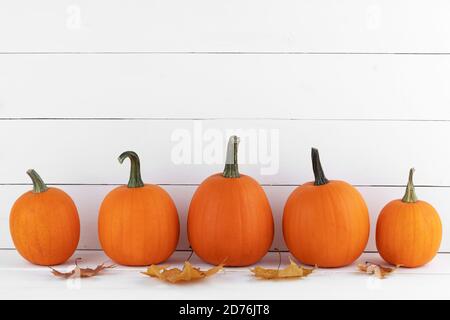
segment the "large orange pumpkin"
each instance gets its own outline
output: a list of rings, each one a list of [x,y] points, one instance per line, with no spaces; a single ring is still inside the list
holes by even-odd
[[[290,196],[285,206],[283,218],[283,228],[284,238],[288,248],[297,259],[306,264],[322,267],[341,267],[352,263],[361,255],[368,241],[370,225],[368,211],[365,201],[357,190],[348,183],[341,181],[330,181],[326,179],[321,166],[318,150],[312,148],[312,158],[315,181],[296,188]]]
[[[169,258],[176,248],[179,237],[179,219],[175,205],[168,193],[159,186],[144,184],[141,178],[139,157],[135,152],[129,151],[123,153],[119,158],[120,164],[128,157],[131,162],[131,171],[128,186],[120,186],[109,193],[104,200],[100,209],[98,225],[99,239],[102,247],[107,255],[117,263],[130,266],[143,266],[160,263]]]
[[[434,208],[427,202],[418,200],[415,191],[413,180],[414,169],[410,169],[409,179],[405,195],[402,200],[395,200],[387,204],[382,210],[378,218],[376,233],[376,242],[378,250],[383,259],[394,265],[400,265],[404,267],[419,267],[431,261],[439,249],[442,237],[442,227],[440,217]]]
[[[76,250],[80,236],[80,223],[77,209],[71,197],[61,190],[56,188],[48,188],[36,171],[30,170],[26,173],[31,177],[33,184],[33,190],[22,195],[15,203],[12,208],[10,216],[10,232],[16,248],[23,257],[30,262],[37,265],[49,266],[61,264],[70,258]]]
[[[228,266],[246,266],[256,263],[266,254],[272,243],[274,234],[274,224],[270,205],[264,191],[257,181],[250,177],[239,173],[237,159],[237,152],[239,140],[237,136],[232,136],[229,141],[226,165],[223,173],[210,176],[199,186],[194,195],[190,205],[188,217],[188,235],[190,243],[195,253],[206,262],[216,265],[222,263]]]

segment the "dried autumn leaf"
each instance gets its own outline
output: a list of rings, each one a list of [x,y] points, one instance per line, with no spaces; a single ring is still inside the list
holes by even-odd
[[[363,264],[359,264],[358,267],[359,271],[372,275],[374,275],[381,279],[395,271],[399,266],[397,266],[394,268],[385,267],[381,265],[367,262]]]
[[[184,265],[182,270],[175,268],[170,269],[166,266],[162,266],[152,265],[143,274],[151,277],[155,277],[161,280],[166,281],[172,283],[182,282],[187,282],[202,279],[213,275],[223,269],[223,265],[222,264],[205,271],[200,270],[199,268],[193,267],[189,261],[185,261]]]
[[[100,266],[99,264],[95,269],[87,268],[80,268],[78,264],[78,262],[82,259],[76,259],[75,263],[75,267],[72,271],[64,273],[57,270],[51,267],[50,268],[53,275],[66,279],[83,278],[87,278],[96,276],[101,272],[107,269],[115,268],[117,266],[113,265],[106,266],[103,262]]]
[[[258,266],[250,270],[255,276],[264,279],[277,279],[298,278],[302,278],[307,276],[312,273],[314,269],[309,269],[302,267],[298,265],[289,257],[290,265],[283,269],[277,268],[279,269],[268,269]]]

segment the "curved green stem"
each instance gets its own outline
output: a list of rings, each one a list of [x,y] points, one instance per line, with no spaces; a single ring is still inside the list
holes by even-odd
[[[415,190],[415,187],[413,182],[413,178],[415,171],[415,169],[413,168],[411,169],[410,169],[408,182],[405,194],[402,200],[405,203],[416,203],[418,200]]]
[[[119,156],[119,162],[122,164],[126,158],[129,158],[131,163],[130,176],[128,184],[129,189],[130,188],[139,188],[144,186],[144,184],[141,177],[140,165],[140,161],[138,156],[135,152],[131,151],[126,151]]]
[[[47,186],[39,175],[35,170],[31,169],[27,171],[27,173],[31,179],[33,183],[33,190],[32,192],[37,194],[45,192],[49,189],[48,188]]]
[[[329,183],[329,181],[325,176],[321,163],[318,149],[314,148],[312,148],[312,152],[311,152],[313,168],[315,178],[314,185],[317,186],[321,186]]]
[[[227,150],[227,154],[225,167],[223,172],[223,176],[226,178],[238,178],[241,176],[240,175],[238,167],[238,146],[240,141],[239,137],[235,136],[231,136],[228,143]]]

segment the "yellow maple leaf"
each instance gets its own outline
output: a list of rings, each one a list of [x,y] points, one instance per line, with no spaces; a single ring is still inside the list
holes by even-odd
[[[307,276],[312,273],[314,269],[309,269],[298,265],[289,257],[290,263],[286,268],[282,269],[278,268],[279,269],[268,269],[258,266],[250,270],[256,277],[269,280],[270,279],[279,279],[298,278],[302,278]]]
[[[51,270],[52,274],[58,277],[66,279],[77,278],[87,278],[96,276],[103,271],[107,269],[111,269],[117,267],[114,265],[106,265],[103,263],[99,265],[94,269],[88,268],[83,268],[79,267],[78,262],[82,260],[79,258],[75,260],[75,267],[72,271],[64,273],[57,270],[51,267],[49,267]]]
[[[395,268],[385,267],[381,265],[368,262],[363,263],[365,264],[358,264],[358,270],[360,271],[368,274],[377,276],[378,278],[383,279],[388,275],[394,272],[399,266],[393,267]]]
[[[184,265],[182,270],[175,268],[170,269],[166,266],[162,266],[152,265],[142,274],[152,277],[158,278],[158,279],[172,283],[183,282],[187,282],[202,279],[211,276],[224,269],[222,264],[205,271],[200,270],[200,268],[193,267],[189,261],[185,261]]]

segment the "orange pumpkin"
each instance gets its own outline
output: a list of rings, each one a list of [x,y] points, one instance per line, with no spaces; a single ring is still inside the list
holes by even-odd
[[[134,152],[129,151],[123,153],[119,158],[120,164],[128,157],[131,162],[131,172],[129,181],[127,186],[120,186],[109,193],[105,198],[100,208],[98,226],[99,238],[102,248],[111,259],[120,264],[130,266],[143,266],[160,263],[169,258],[176,248],[179,237],[179,219],[175,205],[168,193],[159,186],[144,184],[141,178],[139,156]]]
[[[266,254],[272,243],[274,234],[274,224],[270,205],[264,191],[257,181],[250,177],[239,173],[237,159],[237,152],[239,140],[237,136],[232,136],[229,141],[226,165],[223,173],[210,176],[199,186],[194,195],[190,205],[188,217],[188,235],[191,246],[195,253],[206,262],[216,265],[222,263],[228,266],[246,266],[256,263]]]
[[[33,184],[33,190],[22,195],[13,205],[10,216],[10,232],[16,248],[23,257],[30,262],[37,265],[50,266],[61,264],[70,258],[76,250],[80,236],[80,223],[77,209],[71,197],[61,190],[56,188],[48,188],[38,174],[34,170],[30,170],[26,173],[31,177]]]
[[[288,248],[297,259],[306,264],[322,267],[341,267],[352,263],[361,255],[368,241],[370,225],[368,211],[365,201],[358,191],[348,183],[341,181],[330,181],[326,179],[320,161],[318,150],[312,148],[312,158],[315,181],[307,183],[295,189],[288,199],[283,213],[283,228],[284,238]]]
[[[384,260],[394,265],[400,265],[404,267],[419,267],[431,261],[439,249],[442,237],[442,227],[440,217],[434,208],[426,202],[418,200],[415,191],[413,180],[414,169],[410,169],[409,180],[405,195],[402,200],[395,200],[387,204],[382,210],[378,218],[376,232],[376,242],[378,250]]]

